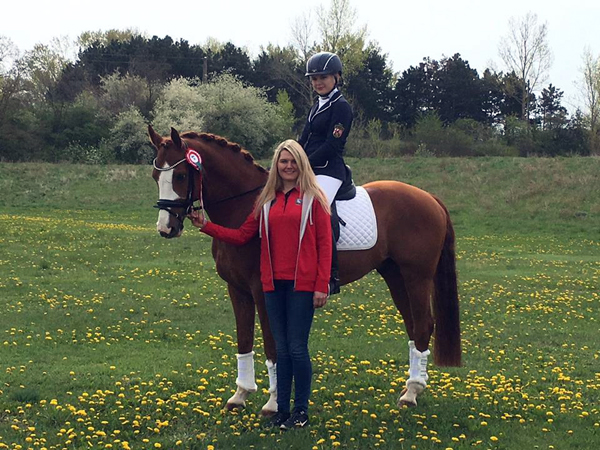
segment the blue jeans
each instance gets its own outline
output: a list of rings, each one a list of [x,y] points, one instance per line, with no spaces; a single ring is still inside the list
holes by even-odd
[[[275,291],[265,293],[266,306],[270,325],[276,343],[277,361],[277,394],[278,412],[289,412],[292,386],[292,380],[295,384],[294,409],[307,411],[311,387],[312,367],[308,347],[308,340],[314,314],[313,297],[313,292],[300,292],[294,291],[294,282],[290,280],[274,280]]]

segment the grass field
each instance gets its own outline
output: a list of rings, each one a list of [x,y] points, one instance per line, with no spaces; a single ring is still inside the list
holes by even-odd
[[[29,164],[0,164],[0,448],[17,449],[264,449],[268,448],[319,449],[597,449],[600,442],[600,158],[481,158],[475,159],[409,158],[385,160],[350,160],[357,183],[386,178],[409,182],[440,196],[448,206],[456,227],[463,338],[463,368],[430,368],[430,383],[415,409],[398,408],[395,403],[407,377],[407,336],[382,280],[374,273],[348,286],[316,314],[311,339],[314,375],[310,428],[283,434],[266,430],[257,414],[267,398],[268,381],[260,337],[257,332],[256,365],[259,388],[243,411],[229,413],[222,409],[235,387],[236,370],[234,317],[224,284],[217,276],[210,253],[210,239],[188,227],[182,238],[168,241],[156,235],[156,189],[148,167]]]

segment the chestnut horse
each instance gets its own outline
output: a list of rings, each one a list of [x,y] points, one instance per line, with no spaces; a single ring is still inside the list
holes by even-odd
[[[430,338],[434,334],[434,362],[440,366],[460,366],[461,360],[459,309],[455,260],[455,237],[448,211],[439,199],[418,188],[397,181],[376,181],[363,185],[372,200],[377,219],[377,242],[372,249],[357,251],[340,251],[339,256],[339,272],[342,285],[358,280],[375,268],[386,282],[393,300],[403,318],[409,339],[409,377],[398,403],[402,405],[416,405],[417,396],[426,386]],[[181,135],[173,128],[170,137],[161,137],[149,126],[150,139],[157,151],[153,174],[159,188],[157,231],[165,238],[179,237],[183,230],[183,221],[197,199],[214,223],[233,228],[239,227],[252,210],[258,193],[266,181],[268,171],[256,164],[249,153],[238,145],[212,134],[189,132]],[[276,412],[276,355],[274,341],[269,326],[259,274],[259,237],[239,248],[213,238],[212,251],[218,273],[227,283],[236,321],[238,353],[237,391],[226,403],[229,409],[244,405],[249,393],[256,390],[253,355],[255,310],[258,314],[263,334],[271,397],[261,412],[266,415]],[[194,158],[185,160],[191,148],[201,157],[201,164]]]

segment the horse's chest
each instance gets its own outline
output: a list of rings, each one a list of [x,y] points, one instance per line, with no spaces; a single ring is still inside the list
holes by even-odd
[[[227,282],[236,283],[242,282],[247,283],[254,279],[259,279],[260,275],[259,258],[260,249],[257,245],[249,244],[242,247],[237,247],[222,243],[217,243],[213,248],[213,255],[216,265],[217,272],[221,278]]]

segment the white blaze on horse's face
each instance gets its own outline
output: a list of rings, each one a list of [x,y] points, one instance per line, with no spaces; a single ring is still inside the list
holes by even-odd
[[[175,200],[179,199],[179,195],[173,190],[173,178],[174,170],[168,170],[160,172],[157,184],[159,189],[159,198],[167,200]],[[168,211],[161,209],[158,214],[157,229],[159,233],[164,233],[169,234],[171,230],[169,226],[170,215]],[[164,162],[163,168],[169,167],[168,163]]]

